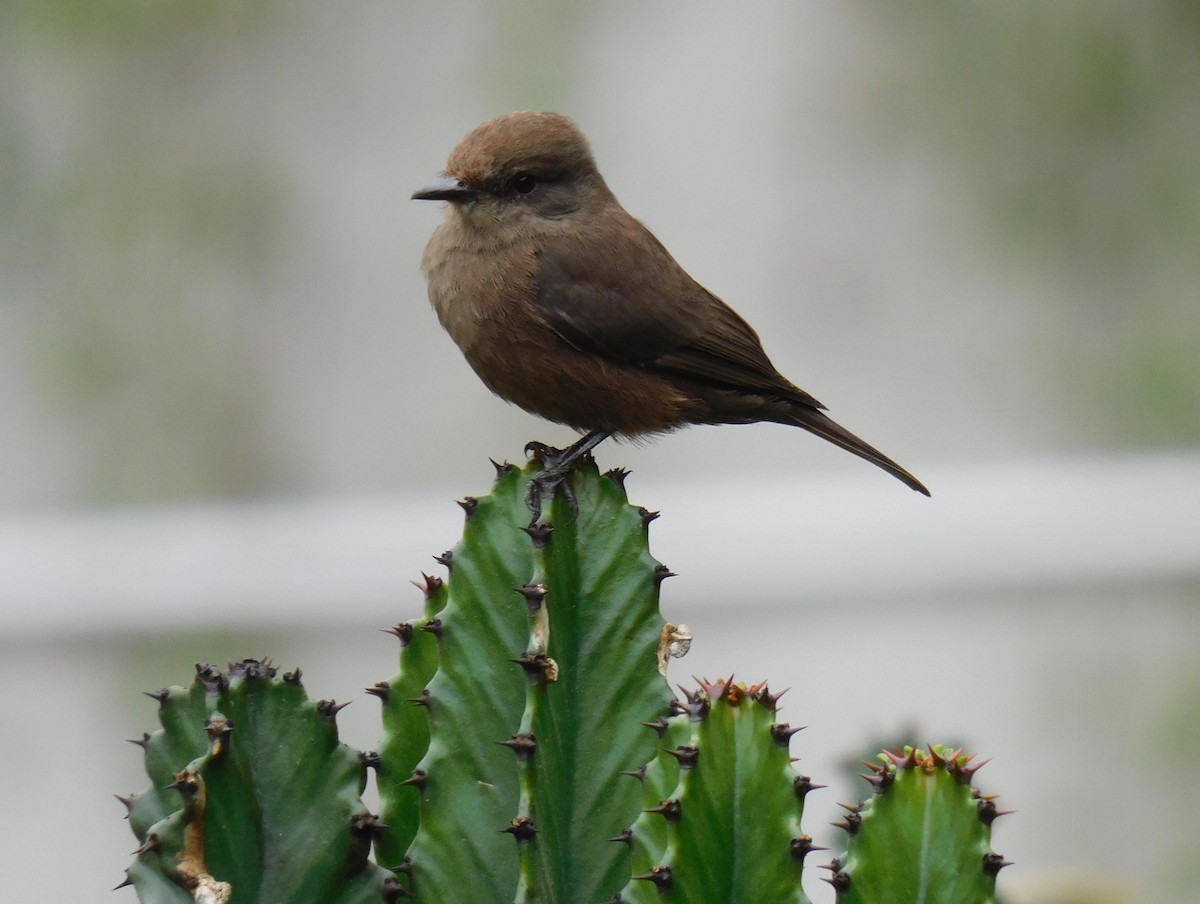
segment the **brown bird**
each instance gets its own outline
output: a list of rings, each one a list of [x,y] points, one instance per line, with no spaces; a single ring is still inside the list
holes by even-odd
[[[875,464],[923,495],[930,492],[912,474],[826,416],[821,403],[781,375],[769,361],[754,330],[733,310],[691,278],[647,228],[624,210],[601,177],[585,137],[569,119],[554,113],[517,112],[488,121],[471,131],[451,153],[443,178],[413,194],[413,199],[450,201],[447,215],[428,243],[421,261],[432,303],[441,322],[484,383],[499,396],[535,414],[586,433],[576,444],[548,461],[540,486],[531,487],[529,501],[537,519],[541,493],[559,483],[576,461],[609,435],[635,436],[665,432],[690,424],[740,424],[769,421],[803,428]]]

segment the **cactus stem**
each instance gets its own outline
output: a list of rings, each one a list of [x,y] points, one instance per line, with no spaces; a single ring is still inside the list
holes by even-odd
[[[676,823],[680,820],[682,813],[682,808],[680,802],[675,799],[670,799],[662,801],[658,807],[645,809],[643,812],[662,815],[669,823]]]
[[[364,689],[366,693],[376,696],[382,701],[386,703],[390,694],[390,684],[386,681],[379,681],[373,685]]]
[[[527,843],[533,840],[538,830],[533,820],[527,817],[515,817],[509,826],[501,830],[501,832],[512,834],[518,843]]]

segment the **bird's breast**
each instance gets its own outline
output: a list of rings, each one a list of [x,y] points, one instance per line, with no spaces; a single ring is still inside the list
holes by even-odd
[[[703,418],[703,404],[695,397],[666,376],[581,351],[568,343],[547,322],[535,303],[538,260],[536,240],[508,241],[495,239],[495,230],[477,230],[453,213],[430,240],[421,263],[428,281],[430,299],[441,322],[480,378],[495,394],[537,415],[581,429],[631,435],[665,431]]]
[[[477,228],[452,211],[450,216],[434,233],[424,252],[422,265],[428,284],[429,298],[441,323],[469,359],[490,324],[520,317],[522,307],[529,307],[527,299],[533,291],[536,272],[536,255],[527,244],[504,240],[504,230]]]

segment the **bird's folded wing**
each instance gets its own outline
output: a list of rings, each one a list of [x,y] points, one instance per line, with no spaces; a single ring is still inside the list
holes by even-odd
[[[624,365],[670,373],[699,383],[746,392],[768,393],[818,408],[822,405],[778,373],[762,349],[755,331],[735,312],[693,280],[648,230],[627,214],[604,230],[591,233],[569,232],[544,241],[538,253],[536,307],[549,326],[570,346]],[[603,244],[584,236],[605,235]]]

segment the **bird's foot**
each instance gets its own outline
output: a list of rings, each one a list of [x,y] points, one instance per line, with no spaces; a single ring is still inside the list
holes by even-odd
[[[527,456],[538,461],[543,467],[541,471],[531,479],[526,493],[525,502],[532,515],[530,525],[536,525],[541,519],[544,507],[552,503],[556,493],[561,490],[573,516],[578,514],[578,503],[567,479],[574,467],[587,456],[579,456],[567,461],[567,454],[570,450],[562,450],[537,442],[529,442],[525,448]]]
[[[560,489],[569,506],[573,517],[579,513],[577,500],[567,480],[571,472],[581,461],[590,460],[591,450],[605,438],[607,434],[593,431],[562,451],[538,442],[529,442],[525,448],[526,454],[543,465],[542,470],[531,479],[526,495],[525,501],[532,515],[530,526],[537,525],[541,519],[544,506],[553,501],[555,495]]]

